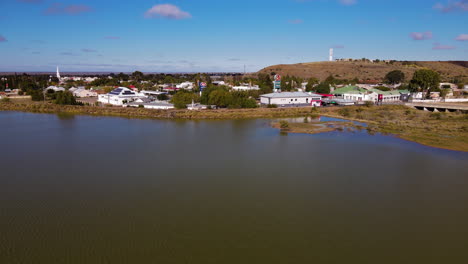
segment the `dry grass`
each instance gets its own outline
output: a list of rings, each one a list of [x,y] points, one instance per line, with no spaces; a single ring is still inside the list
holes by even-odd
[[[416,110],[403,106],[387,106],[359,107],[353,106],[344,108],[323,108],[320,112],[325,115],[333,117],[344,118],[364,122],[368,124],[368,129],[371,133],[375,132],[395,134],[401,138],[417,142],[425,145],[442,148],[461,151],[468,151],[468,114],[456,113],[435,113]]]
[[[20,102],[12,100],[10,103],[0,103],[0,111],[20,111],[40,113],[63,113],[89,115],[110,116],[115,116],[133,118],[175,119],[240,119],[263,118],[270,118],[293,117],[304,116],[310,113],[310,108],[291,108],[285,109],[279,108],[233,109],[207,110],[200,111],[178,110],[158,110],[139,108],[107,107],[58,105],[48,102]]]
[[[304,63],[285,65],[276,65],[265,68],[260,71],[262,73],[269,73],[274,72],[283,75],[298,76],[296,77],[306,78],[315,77],[321,80],[325,80],[328,76],[332,75],[336,78],[341,79],[351,79],[358,78],[362,80],[367,79],[382,80],[389,71],[396,70],[400,70],[404,72],[407,79],[412,77],[416,70],[424,68],[428,68],[439,72],[444,80],[450,79],[456,76],[463,76],[468,78],[468,68],[463,66],[448,62],[415,62],[415,64],[409,65],[404,65],[400,62],[395,62],[394,64],[363,62],[314,62],[312,63]]]

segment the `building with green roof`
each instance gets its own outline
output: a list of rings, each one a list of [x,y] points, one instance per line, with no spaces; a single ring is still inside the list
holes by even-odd
[[[363,88],[356,86],[350,85],[334,90],[336,91],[330,92],[336,97],[341,98],[347,100],[352,100],[356,102],[364,101],[368,101],[377,102],[380,94],[383,96],[383,102],[389,102],[400,101],[400,97],[401,95],[400,91],[382,91],[374,88],[368,89]]]

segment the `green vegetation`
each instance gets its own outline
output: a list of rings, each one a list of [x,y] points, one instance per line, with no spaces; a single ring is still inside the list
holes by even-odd
[[[386,74],[385,78],[384,79],[386,83],[391,84],[397,84],[403,82],[405,78],[405,74],[400,70],[393,70]]]
[[[64,105],[81,105],[81,103],[77,102],[76,99],[71,92],[66,91],[64,92],[58,92],[54,94],[56,94],[54,102],[55,104]]]
[[[192,92],[184,91],[186,90],[181,90],[174,94],[174,95],[171,100],[171,103],[173,103],[175,108],[179,109],[183,109],[187,108],[187,104],[189,104],[193,102],[191,101],[198,102],[199,102],[199,98],[198,94]]]
[[[422,92],[426,94],[426,97],[429,97],[431,91],[436,91],[439,89],[440,77],[439,73],[436,72],[431,70],[425,69],[420,69],[422,70],[418,70],[414,73],[413,78],[411,81],[410,90],[414,92]]]
[[[289,122],[283,120],[279,122],[280,127],[282,130],[286,130],[289,129],[290,125],[289,127]]]
[[[200,99],[201,103],[207,105],[215,105],[222,108],[256,108],[257,104],[254,98],[259,96],[259,91],[229,91],[228,87],[224,86],[210,86],[204,90]]]

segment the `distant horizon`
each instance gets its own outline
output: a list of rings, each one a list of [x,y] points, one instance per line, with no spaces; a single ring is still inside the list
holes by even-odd
[[[141,71],[142,73],[147,74],[195,74],[199,73],[220,74],[244,74],[244,72],[236,71],[196,71],[192,72],[188,71],[175,72],[167,71]],[[63,71],[60,69],[60,65],[58,65],[61,74],[110,74],[112,73],[117,74],[119,73],[130,74],[136,71],[88,71],[84,70],[80,71]],[[39,74],[55,74],[56,70],[51,71],[0,71],[0,75],[4,74],[11,75],[17,73],[26,73]],[[333,63],[337,61],[312,61],[310,62],[303,62],[283,64],[276,64],[270,65],[256,71],[252,72],[246,71],[245,74],[251,74],[256,73],[265,68],[277,65],[289,65],[309,63]],[[435,61],[419,60],[410,60],[416,62],[468,62],[468,60],[439,60]],[[404,60],[394,60],[400,62],[404,62]],[[384,60],[391,60],[389,59],[381,59]],[[361,60],[357,59],[351,58],[355,60]]]
[[[336,58],[367,58],[415,61],[468,61],[468,0],[423,0],[412,1],[400,0],[386,1],[364,0],[284,0],[258,1],[245,0],[229,1],[207,0],[192,1],[168,0],[163,2],[152,0],[122,1],[63,0],[5,0],[0,2],[0,9],[9,11],[0,15],[0,72],[39,72],[62,64],[64,71],[75,72],[90,71],[123,72],[244,72],[244,64],[248,72],[255,72],[270,65],[287,64],[303,61],[328,61],[329,49],[333,47]]]

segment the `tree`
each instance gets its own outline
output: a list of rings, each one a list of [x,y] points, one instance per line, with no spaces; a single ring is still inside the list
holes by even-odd
[[[391,84],[396,84],[400,83],[405,79],[405,75],[402,71],[398,70],[393,70],[395,71],[389,71],[391,72],[387,73],[384,79],[386,83]]]
[[[227,107],[232,104],[233,100],[232,94],[228,91],[220,89],[217,89],[209,94],[209,104],[211,105],[215,105],[219,107]]]
[[[173,103],[176,108],[181,109],[187,108],[187,104],[193,103],[192,102],[192,100],[196,102],[198,102],[199,98],[197,94],[183,90],[182,90],[180,91],[179,91],[172,97],[171,102]]]
[[[72,93],[68,91],[60,92],[62,91],[58,92],[57,91],[54,103],[56,104],[63,105],[80,105],[80,103],[76,101],[76,99]]]
[[[136,71],[132,73],[132,77],[133,79],[134,80],[138,82],[142,80],[144,76],[144,74],[140,71]]]
[[[306,87],[306,91],[310,92],[311,91],[313,90],[314,86],[318,84],[319,82],[318,78],[312,77],[308,79]]]
[[[161,101],[164,101],[168,99],[168,98],[167,94],[163,93],[158,95],[157,94],[157,99]]]
[[[422,69],[416,71],[413,76],[412,83],[416,84],[419,88],[418,91],[421,91],[428,97],[432,88],[434,90],[437,89],[440,82],[440,77],[439,73],[436,72],[428,69]]]
[[[330,85],[326,83],[322,83],[318,84],[318,85],[314,87],[315,92],[322,94],[329,94],[330,92]]]

